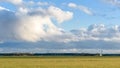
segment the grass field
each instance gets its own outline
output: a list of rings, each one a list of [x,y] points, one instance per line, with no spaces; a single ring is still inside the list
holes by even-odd
[[[50,57],[0,57],[0,68],[120,68],[120,57],[69,57],[71,56],[65,57],[64,56],[58,57],[54,57],[50,56],[52,57],[48,56]]]

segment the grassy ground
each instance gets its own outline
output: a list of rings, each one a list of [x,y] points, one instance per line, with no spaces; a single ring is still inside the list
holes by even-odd
[[[71,56],[67,57],[62,56],[60,57],[0,57],[0,68],[120,68],[120,57],[69,57]]]

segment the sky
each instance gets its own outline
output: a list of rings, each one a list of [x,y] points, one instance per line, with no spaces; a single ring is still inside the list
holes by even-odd
[[[47,52],[54,53],[97,53],[102,52],[99,50],[103,50],[103,53],[120,53],[120,19],[119,21],[120,15],[120,0],[0,0],[0,53],[22,52],[39,53],[49,53]]]

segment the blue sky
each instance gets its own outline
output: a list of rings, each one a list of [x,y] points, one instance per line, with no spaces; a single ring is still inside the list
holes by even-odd
[[[111,25],[115,25],[113,24],[119,25],[119,21],[120,23],[119,18],[120,17],[119,10],[120,12],[119,6],[113,5],[109,3],[105,2],[103,1],[105,0],[92,0],[94,1],[88,0],[83,0],[85,1],[81,0],[76,1],[72,0],[67,0],[69,1],[63,0],[58,1],[56,0],[34,0],[34,2],[46,2],[51,4],[49,5],[53,5],[58,7],[64,10],[70,11],[74,13],[74,15],[72,19],[68,21],[64,21],[66,22],[59,25],[60,24],[56,24],[56,25],[61,27],[67,30],[75,29],[79,29],[81,27],[86,27],[92,24],[100,24]],[[85,13],[78,9],[75,9],[68,7],[69,2],[70,3],[74,3],[78,5],[78,6],[81,5],[86,7],[92,10],[90,11],[93,12],[93,15],[89,15]],[[2,6],[13,11],[17,11],[15,10],[17,9],[15,5],[12,4],[7,2],[2,2],[1,1],[0,6]],[[29,2],[31,0],[24,0],[25,2]]]
[[[53,50],[53,52],[57,51],[58,52],[80,52],[80,49],[85,49],[87,53],[91,51],[87,50],[95,49],[91,52],[95,52],[94,50],[103,49],[104,49],[106,53],[120,53],[120,48],[119,44],[120,38],[120,19],[119,21],[120,15],[120,1],[118,0],[67,0],[13,0],[15,1],[7,0],[0,0],[0,52],[8,52],[9,49],[11,53],[12,52],[40,52],[38,51],[46,52],[46,50]]]

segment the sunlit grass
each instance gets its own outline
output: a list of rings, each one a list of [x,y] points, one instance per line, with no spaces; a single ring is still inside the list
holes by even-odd
[[[10,57],[12,58],[8,57],[0,57],[0,68],[120,68],[120,57]]]

